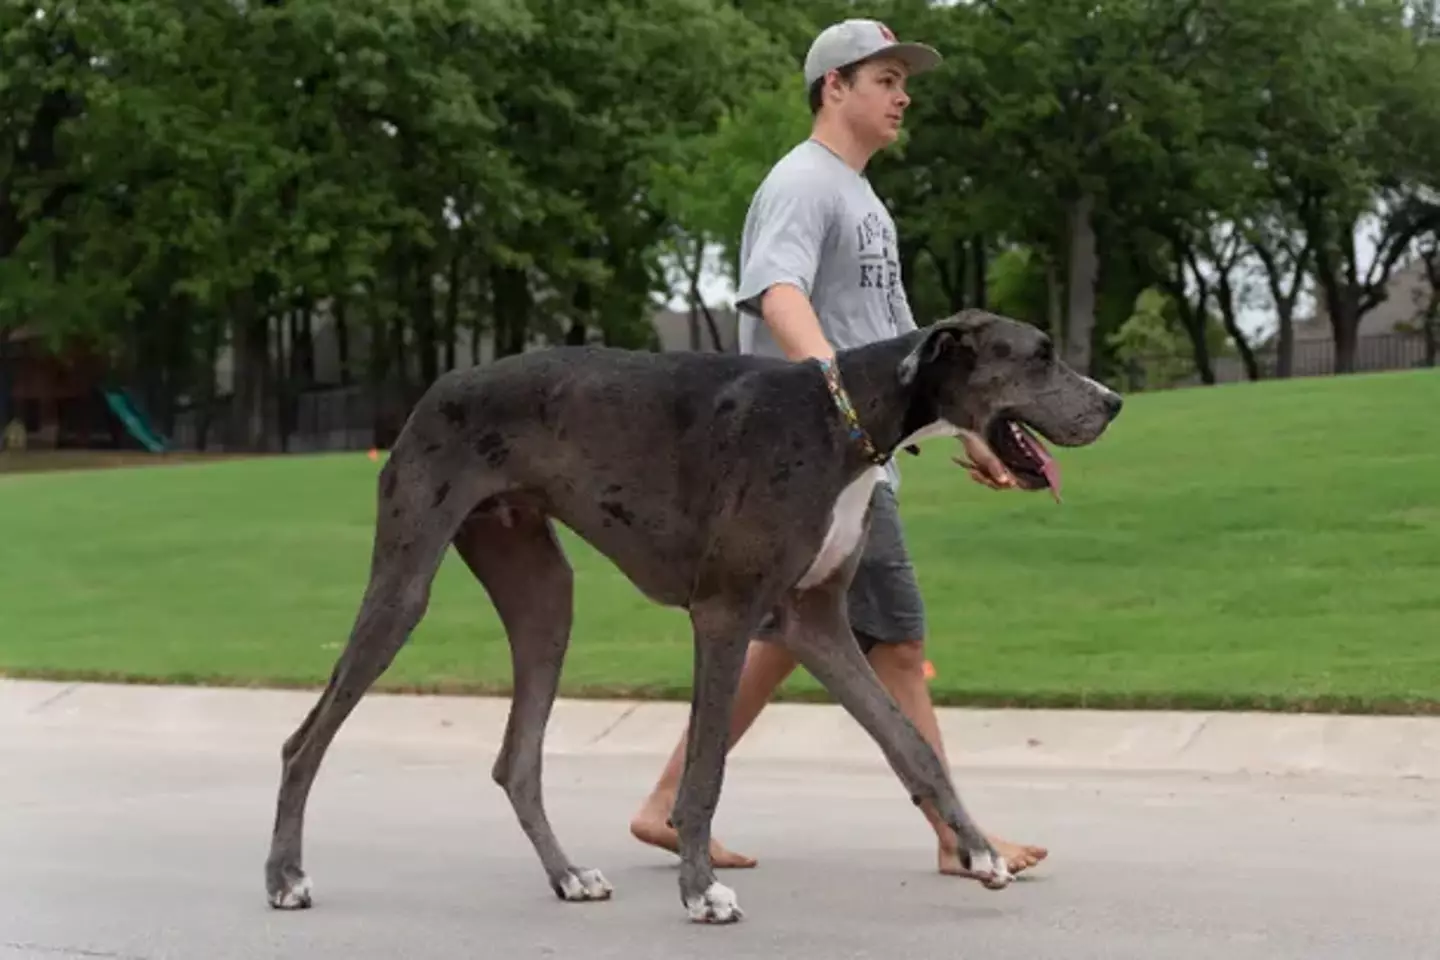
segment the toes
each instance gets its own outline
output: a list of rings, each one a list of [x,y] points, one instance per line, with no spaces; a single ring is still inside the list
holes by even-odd
[[[586,868],[573,868],[551,885],[559,899],[569,902],[584,902],[608,900],[613,894],[613,887],[599,870]]]
[[[969,851],[969,872],[988,889],[998,890],[1006,888],[1014,878],[1005,858],[987,849]]]
[[[686,907],[690,920],[697,923],[724,924],[737,922],[743,918],[743,912],[740,908],[734,891],[720,883],[714,881],[706,890],[702,896],[687,898]]]
[[[274,909],[288,910],[306,909],[312,906],[313,886],[309,876],[303,875],[297,879],[290,881],[270,894],[269,901]]]
[[[598,869],[581,869],[578,874],[584,888],[587,898],[591,900],[609,900],[615,891],[613,887]]]
[[[711,853],[712,866],[716,869],[749,869],[755,867],[757,863],[756,859],[730,851],[716,844],[712,844]]]

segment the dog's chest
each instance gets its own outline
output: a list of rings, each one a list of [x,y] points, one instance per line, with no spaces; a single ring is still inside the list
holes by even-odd
[[[843,489],[832,508],[830,525],[812,563],[796,585],[801,589],[806,589],[824,581],[842,564],[859,545],[866,513],[874,486],[882,476],[881,467],[870,467]]]

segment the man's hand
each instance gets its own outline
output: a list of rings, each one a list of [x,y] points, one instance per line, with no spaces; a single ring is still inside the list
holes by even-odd
[[[954,461],[965,469],[972,479],[976,482],[997,490],[1013,489],[1017,486],[1013,477],[985,443],[976,435],[968,431],[964,431],[959,435],[968,460],[953,456]]]

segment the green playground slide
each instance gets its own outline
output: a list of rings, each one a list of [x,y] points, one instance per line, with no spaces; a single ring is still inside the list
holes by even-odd
[[[169,447],[168,442],[157,435],[148,422],[124,393],[108,390],[103,392],[108,405],[125,426],[128,432],[148,450],[153,453],[165,453]]]

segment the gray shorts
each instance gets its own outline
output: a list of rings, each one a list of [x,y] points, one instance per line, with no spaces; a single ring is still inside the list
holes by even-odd
[[[895,643],[923,640],[925,632],[925,610],[917,579],[906,545],[896,496],[890,486],[882,482],[877,484],[872,494],[870,529],[848,593],[848,614],[852,629],[862,649],[867,652],[878,643]],[[774,616],[766,618],[758,637],[764,640]]]

